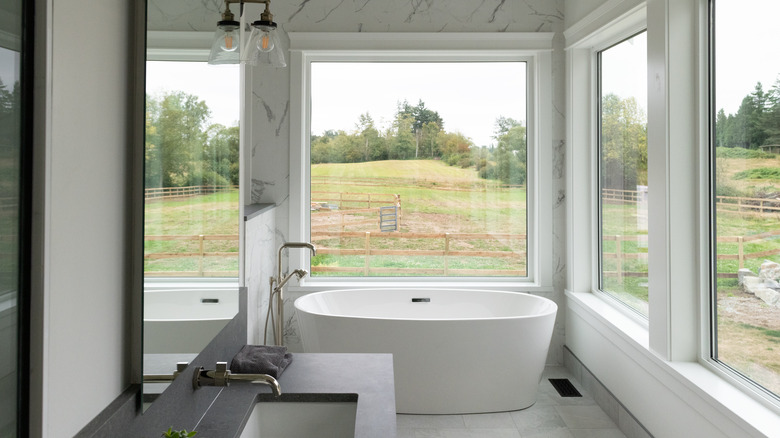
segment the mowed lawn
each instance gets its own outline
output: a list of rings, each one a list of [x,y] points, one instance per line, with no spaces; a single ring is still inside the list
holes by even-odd
[[[345,164],[321,164],[312,166],[312,190],[334,193],[393,194],[401,196],[401,217],[398,232],[403,235],[457,233],[480,234],[512,234],[518,236],[510,239],[495,239],[485,238],[454,240],[448,243],[450,250],[473,251],[504,251],[517,253],[513,258],[469,257],[446,257],[426,255],[372,256],[369,263],[372,268],[415,269],[414,275],[425,275],[425,269],[431,269],[431,276],[444,269],[445,263],[452,269],[525,270],[526,192],[524,187],[503,187],[495,181],[480,179],[475,170],[452,167],[436,160],[391,161]],[[393,238],[394,233],[373,233],[370,244],[372,249],[419,251],[441,251],[445,249],[444,238]],[[366,266],[365,257],[356,255],[321,255],[313,263],[321,266],[354,268]],[[357,238],[326,239],[317,243],[326,247],[357,250],[366,248],[365,239]],[[376,224],[348,227],[345,231],[378,231]],[[375,217],[377,212],[349,215],[348,219]],[[330,213],[312,213],[312,224],[317,223]],[[380,275],[405,275],[400,270],[395,274],[380,270]],[[360,272],[350,275],[364,275]]]
[[[166,200],[153,200],[145,202],[145,236],[212,236],[219,235],[238,236],[239,218],[238,190],[184,198],[177,198]],[[205,257],[201,263],[199,257],[179,257],[152,259],[146,258],[144,265],[146,274],[180,272],[197,272],[201,270],[209,272],[225,272],[226,276],[237,276],[238,266],[238,239],[234,240],[205,240],[203,246],[204,252],[232,253],[227,256]],[[174,253],[199,253],[201,243],[197,240],[145,240],[144,254]]]

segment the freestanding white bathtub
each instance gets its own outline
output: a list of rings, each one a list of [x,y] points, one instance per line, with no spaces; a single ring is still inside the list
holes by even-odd
[[[362,289],[330,291],[308,294],[296,300],[295,305],[304,351],[335,353],[393,353],[394,363],[397,413],[446,414],[492,412],[516,410],[531,406],[535,401],[552,334],[557,308],[555,303],[545,298],[523,293],[479,290],[425,289]]]

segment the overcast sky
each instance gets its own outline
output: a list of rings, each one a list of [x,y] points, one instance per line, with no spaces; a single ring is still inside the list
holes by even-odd
[[[204,62],[183,62],[147,61],[146,93],[159,98],[164,92],[178,90],[197,96],[206,102],[211,111],[211,123],[218,123],[228,126],[234,126],[238,124],[239,116],[240,84],[239,65],[209,65]]]
[[[444,122],[444,130],[451,132],[460,132],[473,140],[476,145],[488,145],[494,142],[492,138],[495,122],[499,116],[510,117],[525,123],[526,113],[525,85],[526,64],[522,62],[469,63],[348,63],[319,62],[312,64],[312,132],[318,135],[328,129],[353,131],[360,115],[367,111],[379,127],[386,128],[392,123],[398,102],[408,101],[412,105],[417,105],[421,99],[428,109],[438,112]]]
[[[647,117],[647,52],[646,48],[647,42],[647,34],[643,32],[602,52],[601,61],[601,79],[602,95],[615,94],[624,99],[634,96]]]
[[[754,90],[756,82],[761,81],[765,91],[769,90],[780,73],[780,59],[778,45],[777,17],[780,12],[780,0],[730,0],[716,2],[716,108],[723,108],[727,114],[736,113],[743,98]]]

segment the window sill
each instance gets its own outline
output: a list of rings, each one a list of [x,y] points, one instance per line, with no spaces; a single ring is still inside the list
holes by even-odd
[[[163,289],[177,289],[186,288],[190,289],[205,288],[211,289],[218,288],[238,288],[238,279],[231,277],[222,277],[218,278],[214,277],[150,277],[144,279],[144,290]]]
[[[763,404],[704,365],[694,362],[671,362],[664,360],[650,350],[648,329],[592,293],[566,291],[568,309],[589,324],[608,340],[633,362],[638,367],[631,373],[647,373],[653,382],[661,384],[665,393],[681,399],[708,422],[729,436],[764,437],[776,436],[780,422],[777,411]],[[657,412],[645,413],[626,403],[627,408],[633,411],[653,434],[653,423],[668,422],[670,418],[656,418],[652,416]],[[623,388],[624,391],[640,392],[643,388]],[[567,323],[567,345],[569,342],[569,327]],[[685,422],[687,418],[677,418],[677,422]],[[608,388],[618,394],[618,388]],[[726,431],[737,431],[737,436]]]
[[[309,277],[305,279],[298,285],[288,287],[289,291],[301,293],[308,293],[338,289],[390,288],[440,288],[463,289],[479,289],[503,291],[537,293],[551,293],[555,290],[549,286],[543,286],[537,283],[512,280],[502,281],[498,279],[446,279],[399,278],[356,279],[334,278],[321,278],[313,279]]]

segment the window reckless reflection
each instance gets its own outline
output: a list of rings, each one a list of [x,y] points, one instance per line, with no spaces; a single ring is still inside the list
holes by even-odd
[[[238,93],[238,69],[234,65],[210,66],[203,62],[184,62],[150,61],[147,66],[145,170],[145,229],[144,274],[146,279],[153,277],[238,277],[238,222],[239,145],[238,108],[235,97]]]
[[[647,129],[646,32],[642,32],[599,53],[599,89],[600,93],[599,134],[600,246],[600,289],[621,301],[644,316],[648,315],[648,203],[647,164]]]
[[[773,12],[780,12],[778,4],[771,0],[718,0],[715,5],[715,75],[713,112],[715,120],[713,169],[715,229],[715,291],[716,309],[713,357],[776,394],[780,394],[780,249],[780,61],[775,55],[777,34]],[[759,15],[749,11],[763,11]]]

